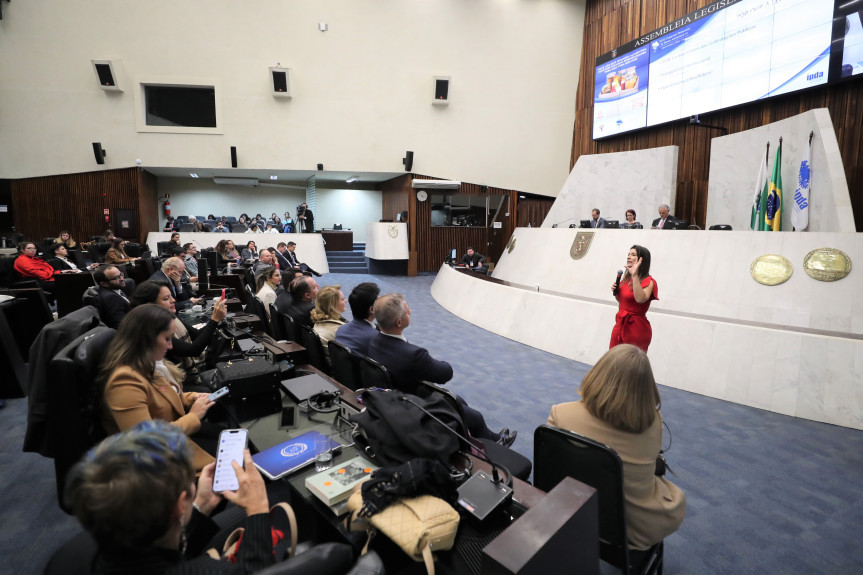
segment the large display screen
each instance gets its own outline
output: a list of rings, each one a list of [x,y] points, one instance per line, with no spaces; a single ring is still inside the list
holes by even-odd
[[[665,26],[597,58],[595,72],[593,138],[598,139],[683,118],[840,80],[863,72],[863,0],[718,0]]]

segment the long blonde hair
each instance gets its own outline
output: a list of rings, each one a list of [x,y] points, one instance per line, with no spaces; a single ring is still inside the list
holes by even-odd
[[[585,407],[591,414],[618,429],[628,432],[641,433],[652,425],[661,406],[661,400],[647,355],[637,347],[627,344],[621,344],[609,350],[586,375],[581,384],[580,392]]]
[[[313,322],[315,323],[326,320],[339,320],[344,321],[338,308],[339,301],[341,296],[340,285],[322,287],[318,293],[316,298],[315,307],[310,314]]]

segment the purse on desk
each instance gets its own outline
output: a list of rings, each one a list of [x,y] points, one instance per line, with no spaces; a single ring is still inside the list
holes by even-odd
[[[421,495],[416,497],[400,499],[369,518],[358,516],[363,504],[362,491],[357,491],[350,498],[347,505],[351,513],[348,520],[352,531],[367,530],[371,539],[377,530],[387,536],[415,561],[424,561],[429,575],[435,574],[433,551],[452,549],[454,545],[460,518],[458,513],[445,500],[429,495]]]

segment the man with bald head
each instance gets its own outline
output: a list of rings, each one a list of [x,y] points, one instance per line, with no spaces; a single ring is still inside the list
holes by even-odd
[[[314,308],[319,286],[314,278],[310,276],[300,276],[291,281],[285,291],[277,297],[274,305],[279,312],[289,315],[297,326],[302,325],[312,327],[312,322],[310,316],[311,312]]]
[[[171,257],[164,260],[160,270],[154,273],[148,280],[166,284],[170,288],[172,297],[175,299],[175,305],[178,311],[192,306],[197,303],[202,299],[192,297],[192,291],[190,285],[182,283],[183,274],[186,268],[185,262],[180,257]]]

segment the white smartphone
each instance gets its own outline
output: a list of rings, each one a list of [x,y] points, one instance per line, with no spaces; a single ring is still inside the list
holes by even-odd
[[[210,394],[208,399],[211,401],[215,401],[220,398],[228,394],[230,390],[229,390],[228,386],[225,386],[214,392],[214,393]]]
[[[228,429],[220,432],[213,486],[213,491],[219,493],[226,491],[234,491],[239,489],[239,483],[231,462],[236,461],[242,467],[244,463],[244,451],[247,446],[247,429]]]

